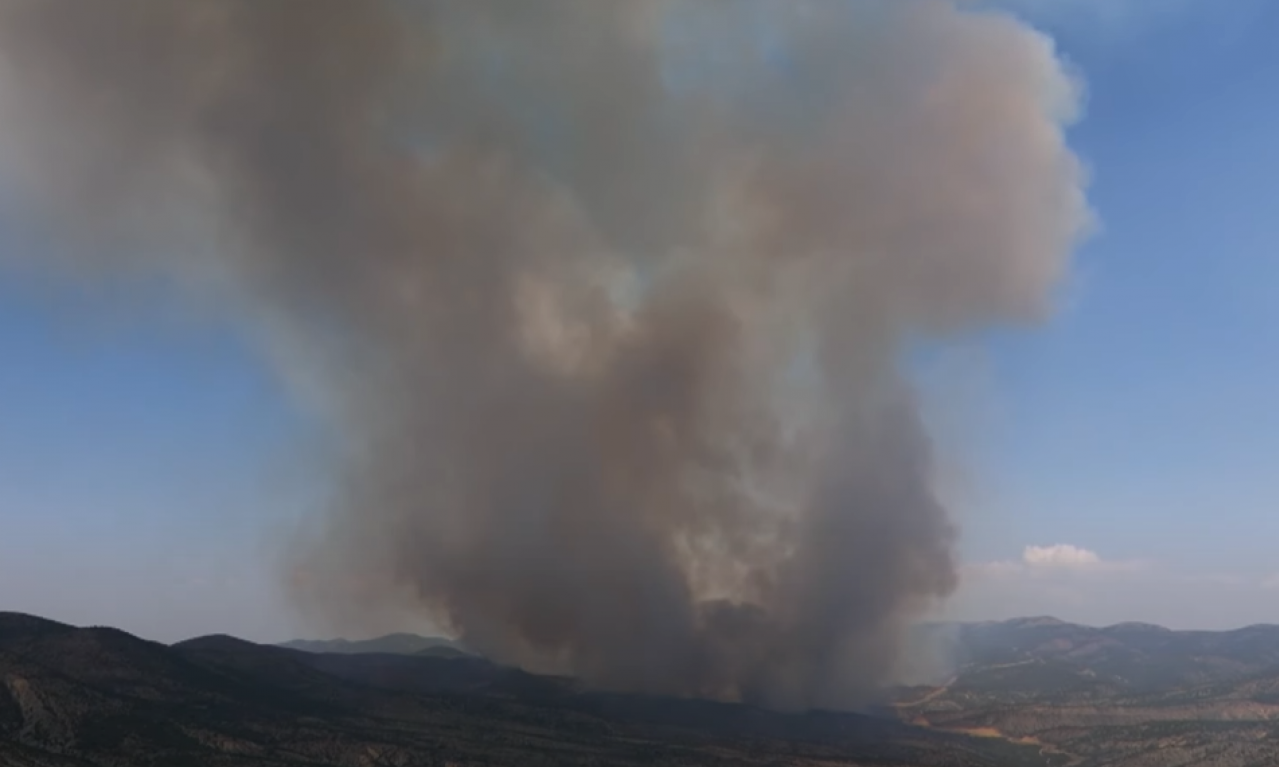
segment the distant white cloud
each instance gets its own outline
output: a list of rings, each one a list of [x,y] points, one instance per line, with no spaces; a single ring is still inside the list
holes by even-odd
[[[1062,544],[1024,546],[1020,557],[964,565],[959,593],[939,611],[938,619],[981,620],[1044,615],[1099,626],[1131,621],[1155,623],[1175,628],[1234,628],[1255,623],[1279,623],[1279,573],[1188,571],[1170,563],[1138,559],[1108,559],[1098,552],[1078,545]]]
[[[1065,567],[1070,568],[1093,567],[1103,564],[1101,558],[1096,552],[1067,544],[1059,544],[1050,546],[1027,546],[1023,552],[1023,562],[1032,567]]]
[[[1051,572],[1123,572],[1141,569],[1147,564],[1137,560],[1117,561],[1104,559],[1097,552],[1074,545],[1061,543],[1047,546],[1029,545],[1024,548],[1020,560],[977,563],[966,567],[964,574],[970,578],[992,578],[1047,574]]]

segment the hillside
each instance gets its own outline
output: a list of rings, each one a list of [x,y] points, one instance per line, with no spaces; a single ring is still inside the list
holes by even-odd
[[[1103,628],[1085,627],[1045,617],[994,623],[926,627],[955,660],[954,675],[940,686],[896,690],[891,703],[902,720],[922,726],[1036,744],[1070,757],[1073,764],[1124,767],[1174,767],[1178,765],[1221,767],[1279,764],[1279,626],[1254,626],[1228,632],[1176,631],[1144,624],[1124,624]]]
[[[883,718],[849,714],[782,715],[739,705],[592,693],[568,680],[538,677],[473,658],[450,659],[416,655],[310,653],[214,635],[167,647],[106,628],[78,628],[22,615],[0,614],[0,764],[27,767],[311,766],[406,767],[417,765],[857,765],[939,767],[1040,767],[1063,764],[1035,748],[921,728]]]
[[[921,629],[954,657],[954,673],[940,685],[891,690],[882,716],[817,712],[785,715],[738,705],[593,692],[571,679],[535,676],[469,655],[436,656],[429,639],[404,634],[372,651],[312,652],[213,635],[165,647],[110,628],[78,628],[29,616],[0,613],[0,764],[18,767],[94,767],[212,765],[408,767],[415,765],[875,765],[879,767],[1246,767],[1279,764],[1279,626],[1256,626],[1228,632],[1181,632],[1135,623],[1096,629],[1041,617],[996,623],[927,626]]]

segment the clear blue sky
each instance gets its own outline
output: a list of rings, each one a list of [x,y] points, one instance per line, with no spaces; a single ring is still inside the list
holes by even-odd
[[[1279,4],[1247,0],[1016,0],[1055,36],[1089,84],[1088,112],[1071,139],[1095,175],[1091,195],[1103,228],[1081,254],[1062,312],[1045,327],[991,339],[976,428],[978,490],[961,500],[967,582],[949,614],[970,619],[1033,612],[1098,623],[1137,619],[1189,627],[1279,621],[1279,320],[1279,101]],[[232,329],[184,318],[162,291],[130,287],[87,304],[83,294],[14,274],[0,274],[0,607],[83,623],[108,623],[163,640],[222,630],[260,639],[282,639],[299,630],[277,592],[271,556],[315,485],[292,455],[307,429],[267,369]],[[1063,549],[1027,553],[1026,546],[1082,548],[1094,556]]]

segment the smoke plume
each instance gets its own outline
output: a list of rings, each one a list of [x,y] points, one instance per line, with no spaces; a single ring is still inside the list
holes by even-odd
[[[351,621],[391,603],[430,615],[484,653],[532,669],[574,672],[597,686],[798,706],[848,704],[891,669],[907,621],[954,589],[953,524],[933,491],[930,444],[901,361],[914,342],[1042,317],[1087,217],[1079,166],[1062,139],[1078,95],[1047,39],[1010,18],[947,0],[181,0],[6,0],[0,7],[0,157],[9,211],[56,237],[43,259],[75,274],[165,274],[217,301],[262,337],[286,371],[321,401],[342,439],[338,497],[298,549],[294,583],[300,604],[317,613]]]

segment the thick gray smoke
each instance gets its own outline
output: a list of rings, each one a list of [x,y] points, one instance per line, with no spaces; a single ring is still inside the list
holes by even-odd
[[[339,498],[298,554],[294,588],[308,610],[351,621],[393,603],[429,614],[493,657],[535,669],[571,671],[598,685],[798,706],[848,704],[891,669],[907,620],[954,589],[953,524],[933,492],[929,442],[900,362],[913,342],[1041,316],[1087,216],[1078,165],[1062,139],[1077,96],[1048,40],[1011,19],[943,0],[436,0],[5,0],[0,5],[0,125],[9,200],[62,237],[56,260],[77,270],[173,274],[216,297],[258,331],[288,369],[319,392],[343,439]]]

